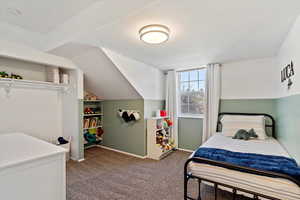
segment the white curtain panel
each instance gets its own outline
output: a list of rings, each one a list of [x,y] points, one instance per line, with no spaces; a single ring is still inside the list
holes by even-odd
[[[174,139],[176,149],[177,147],[178,149],[178,119],[177,112],[178,108],[177,91],[177,75],[176,71],[172,70],[173,71],[168,71],[167,75],[166,90],[166,110],[167,110],[170,117],[173,122],[172,139]]]
[[[221,93],[221,71],[220,69],[221,65],[219,64],[210,64],[207,66],[206,87],[205,109],[205,114],[203,126],[203,130],[202,143],[206,142],[209,138],[215,134],[217,125],[219,108],[219,104]]]

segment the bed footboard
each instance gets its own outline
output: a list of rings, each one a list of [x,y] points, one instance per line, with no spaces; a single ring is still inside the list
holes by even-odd
[[[247,173],[275,178],[281,178],[289,180],[293,182],[299,186],[300,188],[300,182],[292,177],[289,176],[284,174],[258,170],[250,168],[238,166],[223,162],[210,160],[204,158],[194,157],[187,160],[184,167],[184,200],[201,200],[201,182],[204,181],[214,184],[215,196],[215,200],[217,200],[217,194],[218,186],[222,186],[233,190],[233,200],[237,199],[236,198],[237,191],[244,192],[253,195],[254,199],[259,199],[259,196],[260,197],[271,200],[280,200],[280,199],[261,194],[255,192],[240,188],[231,186],[226,184],[220,183],[193,175],[191,172],[189,172],[188,166],[190,162],[194,162],[216,166]],[[188,186],[188,181],[191,179],[197,179],[198,181],[198,198],[196,199],[193,198],[188,196],[188,190],[187,192]]]

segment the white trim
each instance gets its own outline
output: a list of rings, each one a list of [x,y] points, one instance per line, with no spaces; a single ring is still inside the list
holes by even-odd
[[[82,158],[84,159],[76,159],[73,157],[69,158],[74,161],[81,162],[82,162],[86,159]]]
[[[181,115],[177,118],[186,118],[199,119],[204,119],[204,115]]]
[[[186,149],[179,148],[176,149],[178,150],[187,152],[192,153],[195,151]]]
[[[142,156],[134,154],[119,150],[108,147],[101,145],[97,145],[97,147],[113,151],[127,155],[135,157],[142,159],[144,159],[148,157],[146,156]]]
[[[203,65],[201,66],[193,67],[183,68],[175,69],[175,72],[182,72],[187,71],[200,69],[207,68],[207,65]]]
[[[278,97],[230,97],[222,98],[221,96],[221,100],[269,100],[278,99]]]

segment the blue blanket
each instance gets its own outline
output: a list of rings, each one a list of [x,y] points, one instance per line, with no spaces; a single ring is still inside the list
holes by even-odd
[[[292,177],[300,182],[300,168],[297,164],[295,160],[290,158],[280,156],[264,155],[260,154],[246,153],[234,152],[221,149],[211,148],[207,148],[201,147],[195,152],[194,157],[199,157],[208,159],[216,161],[221,161],[240,166],[252,168],[259,170],[274,172],[288,175]]]

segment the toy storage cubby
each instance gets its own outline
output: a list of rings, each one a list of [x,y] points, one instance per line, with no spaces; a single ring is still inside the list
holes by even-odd
[[[152,159],[159,160],[163,158],[173,151],[174,145],[174,143],[172,137],[172,127],[173,126],[166,122],[170,120],[168,117],[161,117],[157,118],[152,118],[147,120],[147,157]]]
[[[84,104],[83,123],[83,129],[84,147],[87,148],[93,147],[101,144],[102,140],[103,140],[102,136],[103,132],[103,101],[99,100],[84,100]]]

